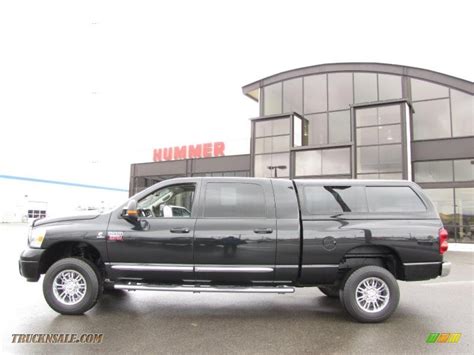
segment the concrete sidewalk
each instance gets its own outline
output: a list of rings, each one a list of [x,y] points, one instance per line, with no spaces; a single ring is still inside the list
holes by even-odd
[[[449,254],[449,251],[462,252],[474,252],[474,244],[468,243],[449,243],[448,252]]]

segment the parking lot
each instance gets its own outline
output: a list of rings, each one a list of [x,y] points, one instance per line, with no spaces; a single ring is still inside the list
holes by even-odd
[[[447,259],[454,263],[450,277],[423,282],[410,283],[400,282],[401,300],[397,312],[383,324],[361,324],[353,321],[346,315],[338,301],[326,297],[316,288],[298,289],[296,293],[287,295],[157,293],[153,292],[121,292],[105,295],[92,310],[83,316],[62,316],[50,309],[42,296],[42,283],[28,283],[19,275],[17,260],[26,242],[27,225],[0,225],[2,248],[1,268],[3,277],[1,291],[2,353],[84,353],[105,352],[230,354],[235,353],[410,353],[418,352],[433,353],[473,353],[474,327],[473,303],[474,289],[474,252],[447,252]],[[12,344],[12,333],[104,333],[103,343],[94,345],[58,344]],[[428,334],[434,332],[463,333],[458,344],[425,344]]]

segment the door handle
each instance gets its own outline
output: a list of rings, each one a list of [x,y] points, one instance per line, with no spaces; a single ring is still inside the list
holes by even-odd
[[[190,231],[190,229],[188,228],[171,228],[170,231],[172,233],[189,233]]]
[[[261,234],[269,234],[273,232],[273,229],[271,228],[256,228],[258,229],[254,229],[254,233]]]

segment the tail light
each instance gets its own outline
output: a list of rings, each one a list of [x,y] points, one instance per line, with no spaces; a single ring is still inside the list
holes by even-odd
[[[440,254],[444,254],[448,249],[448,233],[446,229],[445,228],[441,228],[439,231],[439,252]]]

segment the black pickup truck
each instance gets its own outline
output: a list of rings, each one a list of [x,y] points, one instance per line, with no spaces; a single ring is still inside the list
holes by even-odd
[[[29,281],[37,281],[44,273],[43,290],[46,301],[56,311],[63,314],[81,314],[93,307],[103,292],[113,289],[166,291],[215,292],[293,293],[296,287],[318,287],[327,297],[338,297],[348,313],[360,322],[379,322],[388,318],[395,310],[399,301],[399,288],[396,280],[412,281],[425,280],[447,275],[451,265],[443,260],[443,254],[447,249],[447,234],[432,203],[415,183],[402,181],[326,180],[295,180],[247,178],[181,178],[161,182],[131,197],[126,203],[107,213],[66,218],[35,220],[29,233],[28,247],[21,255],[19,263],[20,273]]]

